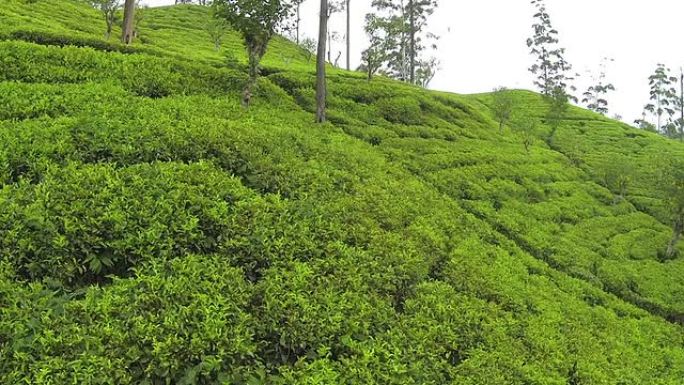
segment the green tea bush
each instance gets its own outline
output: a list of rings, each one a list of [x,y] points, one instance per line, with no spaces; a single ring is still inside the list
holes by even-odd
[[[4,383],[52,384],[56,383],[121,384],[163,383],[173,378],[179,383],[221,383],[246,380],[251,377],[257,346],[253,340],[255,320],[249,313],[252,288],[245,282],[241,270],[231,266],[225,256],[187,256],[164,262],[155,262],[140,270],[131,279],[116,279],[109,287],[89,289],[84,297],[74,300],[58,294],[39,284],[21,288],[5,280],[0,281],[0,298],[14,297],[13,301],[0,308],[0,336],[11,343],[0,345],[0,352],[4,358],[0,368],[0,380]],[[39,312],[46,316],[35,318]]]
[[[22,276],[32,279],[52,277],[73,286],[101,280],[109,274],[126,274],[127,269],[144,260],[165,259],[190,253],[210,253],[217,250],[223,239],[228,238],[231,231],[239,231],[231,223],[241,210],[232,206],[233,202],[250,199],[250,194],[237,180],[226,176],[208,164],[186,165],[171,164],[141,165],[119,170],[107,165],[80,166],[73,164],[51,172],[37,185],[22,183],[4,188],[0,197],[3,235],[0,244],[5,256],[17,269]]]
[[[113,80],[118,82],[126,89],[138,95],[156,98],[177,94],[188,94],[204,92],[219,93],[238,90],[246,77],[241,73],[184,63],[180,61],[158,58],[142,55],[129,55],[101,52],[88,48],[64,47],[45,47],[29,43],[13,42],[0,42],[0,64],[4,69],[0,77],[0,81],[19,81],[31,83],[77,83]]]
[[[383,99],[376,103],[379,112],[388,122],[412,125],[420,125],[423,120],[420,105],[415,99],[407,97],[401,98]]]

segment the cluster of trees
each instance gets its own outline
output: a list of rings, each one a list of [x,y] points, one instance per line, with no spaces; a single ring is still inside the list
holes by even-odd
[[[296,42],[308,52],[316,50],[317,64],[317,122],[325,122],[325,78],[326,62],[338,66],[342,51],[333,59],[332,44],[340,40],[339,34],[328,28],[331,17],[346,10],[346,67],[351,70],[351,19],[351,0],[321,0],[318,40],[306,39],[300,40],[301,7],[304,0],[176,0],[176,4],[196,3],[213,6],[213,19],[207,24],[207,29],[216,49],[220,49],[223,36],[229,25],[241,34],[248,53],[249,78],[243,93],[243,103],[248,107],[258,79],[260,63],[273,36],[278,33],[294,32]],[[370,39],[370,45],[362,54],[363,63],[359,69],[367,72],[369,81],[378,73],[412,84],[427,87],[436,74],[439,63],[435,57],[426,57],[425,52],[436,47],[437,36],[428,31],[428,19],[438,7],[438,0],[373,0],[374,13],[367,14],[364,28]],[[122,42],[129,45],[135,37],[135,26],[136,0],[124,0],[123,9]],[[102,11],[107,25],[106,36],[110,36],[118,14],[122,7],[121,0],[90,0],[91,4]]]
[[[370,45],[362,54],[362,64],[360,69],[366,72],[369,80],[379,72],[401,81],[427,87],[434,77],[439,64],[436,58],[424,56],[428,48],[435,49],[438,36],[428,31],[428,17],[434,13],[438,6],[437,0],[373,0],[372,5],[376,12],[366,15],[365,25],[364,29],[370,41]]]
[[[376,12],[366,16],[366,31],[371,39],[370,45],[363,53],[363,70],[367,72],[369,80],[379,72],[408,83],[426,87],[434,77],[438,64],[436,58],[425,58],[424,53],[429,47],[436,48],[437,36],[427,31],[428,17],[433,14],[438,4],[436,0],[374,0],[372,4]],[[313,41],[308,39],[300,41],[301,7],[303,0],[280,0],[266,1],[244,0],[216,0],[212,2],[215,18],[230,25],[243,36],[249,59],[249,79],[244,91],[243,103],[248,106],[259,75],[259,65],[271,39],[278,32],[294,32],[296,41],[310,53],[314,48]],[[350,56],[351,49],[350,30],[350,0],[321,0],[320,7],[319,34],[316,47],[317,67],[317,108],[316,121],[325,122],[326,89],[325,85],[326,63],[338,64],[341,50],[334,61],[331,46],[338,36],[328,28],[332,16],[345,10],[347,14],[346,38],[347,68],[351,67]],[[225,23],[213,24],[210,33],[218,50]]]
[[[571,74],[572,67],[565,58],[565,49],[559,44],[558,31],[554,29],[544,0],[532,0],[532,4],[536,10],[533,36],[527,40],[527,44],[536,60],[530,70],[535,76],[535,84],[543,95],[547,97],[549,102],[548,122],[555,130],[570,101],[577,103],[579,99],[572,94],[577,89],[571,84],[579,74]],[[671,70],[665,64],[658,64],[653,74],[648,78],[650,87],[649,102],[644,108],[641,119],[635,121],[638,127],[684,141],[684,70],[680,70],[679,76],[673,75]],[[591,84],[581,96],[581,102],[588,109],[606,116],[609,111],[608,94],[617,90],[607,79],[607,65],[615,60],[608,58],[603,58],[597,73],[591,75]]]

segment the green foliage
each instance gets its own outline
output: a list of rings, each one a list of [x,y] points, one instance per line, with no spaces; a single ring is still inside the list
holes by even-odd
[[[565,49],[559,45],[558,32],[552,25],[551,18],[549,14],[544,0],[532,0],[531,3],[535,9],[535,24],[531,25],[534,32],[532,37],[527,40],[527,45],[530,49],[530,53],[534,56],[536,61],[534,65],[530,67],[529,71],[536,76],[535,83],[543,95],[552,96],[560,90],[566,94],[571,86],[567,82],[573,79],[566,74],[573,67],[564,59]]]
[[[494,114],[496,118],[499,123],[499,131],[502,132],[505,124],[511,119],[513,113],[514,107],[514,101],[512,97],[509,93],[507,89],[502,87],[494,90],[493,94],[493,103],[492,107]]]
[[[420,125],[422,121],[422,112],[420,106],[415,99],[406,97],[406,98],[383,99],[377,103],[378,109],[380,113],[389,122],[411,125]]]
[[[219,18],[228,23],[232,28],[241,33],[248,53],[249,73],[249,80],[245,89],[243,99],[244,105],[249,105],[253,90],[260,72],[260,63],[267,50],[269,43],[275,34],[278,28],[294,10],[295,3],[289,0],[213,0],[214,18]],[[216,46],[216,39],[213,40]]]
[[[128,48],[103,40],[101,14],[81,2],[8,0],[0,9],[0,78],[0,376],[2,384],[485,384],[648,383],[679,385],[684,377],[684,334],[679,323],[684,312],[684,243],[675,243],[676,256],[665,258],[674,227],[671,195],[659,176],[672,174],[661,160],[684,157],[683,145],[567,105],[560,123],[552,128],[545,97],[527,91],[506,91],[517,112],[500,134],[491,95],[465,96],[433,92],[379,77],[368,83],[366,74],[331,69],[329,78],[330,124],[320,128],[312,122],[314,71],[301,49],[276,36],[263,62],[268,75],[256,84],[260,96],[249,111],[241,107],[240,90],[248,74],[242,36],[228,28],[219,53],[206,35],[208,8],[188,5],[148,9],[140,31],[145,40]],[[555,128],[551,146],[543,142]]]
[[[94,7],[100,10],[105,20],[106,26],[105,37],[108,41],[111,36],[114,24],[117,20],[118,12],[121,7],[121,3],[120,0],[93,0],[88,2]]]

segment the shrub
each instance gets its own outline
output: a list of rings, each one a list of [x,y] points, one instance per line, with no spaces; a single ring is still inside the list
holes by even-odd
[[[376,103],[379,112],[383,117],[383,118],[392,123],[411,125],[419,125],[423,122],[422,112],[420,105],[415,99],[407,97],[400,98],[384,99]]]

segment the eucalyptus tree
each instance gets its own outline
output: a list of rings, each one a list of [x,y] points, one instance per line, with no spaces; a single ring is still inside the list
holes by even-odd
[[[584,92],[582,102],[586,104],[587,108],[604,116],[608,114],[608,105],[607,94],[616,90],[615,86],[613,84],[606,81],[607,75],[606,76],[607,63],[615,60],[612,59],[604,58],[601,63],[598,74],[595,75],[593,79],[593,84]]]
[[[350,0],[346,0],[346,6],[345,4],[346,12],[346,68],[348,71],[351,70],[351,7]]]
[[[677,134],[680,141],[684,141],[684,68],[680,67],[680,78],[679,85],[680,85],[678,98],[676,99],[680,112],[679,119],[676,120]]]
[[[387,65],[394,78],[417,85],[417,74],[421,61],[420,55],[428,47],[436,48],[435,41],[439,38],[427,30],[429,16],[433,14],[438,6],[438,0],[373,0],[372,5],[378,12],[383,13],[385,33],[386,37],[391,43],[387,45]],[[422,60],[422,64],[431,63],[431,59]],[[431,71],[437,68],[433,65]],[[427,73],[425,67],[422,73]]]
[[[295,0],[294,3],[296,10],[295,15],[295,32],[296,30],[295,40],[298,45],[300,44],[300,40],[301,20],[301,6],[305,0]]]
[[[214,0],[213,4],[215,17],[223,19],[242,35],[248,54],[249,77],[243,93],[243,105],[249,106],[254,88],[257,82],[260,72],[260,63],[267,50],[270,41],[280,29],[289,29],[285,22],[293,13],[295,4],[294,0]]]
[[[572,67],[565,57],[565,48],[560,46],[558,32],[553,26],[544,0],[532,0],[531,3],[535,9],[533,29],[533,35],[527,41],[527,45],[530,49],[530,53],[535,59],[535,63],[528,69],[535,77],[535,84],[546,98],[549,106],[547,114],[547,121],[552,129],[546,143],[550,144],[566,113],[569,101],[578,100],[570,93],[575,90],[571,82],[575,78],[569,75]]]
[[[530,49],[530,53],[535,59],[535,63],[528,69],[535,77],[535,85],[540,89],[541,93],[547,96],[551,96],[555,93],[557,94],[561,91],[566,93],[569,99],[573,99],[569,92],[574,89],[569,83],[574,79],[567,74],[571,71],[572,67],[565,58],[565,48],[561,47],[558,36],[558,32],[553,26],[544,0],[533,0],[531,3],[535,9],[533,29],[533,35],[527,41],[527,45]]]
[[[649,76],[650,96],[650,103],[645,106],[645,110],[655,116],[657,121],[656,129],[663,133],[667,134],[671,129],[674,123],[671,119],[675,114],[679,100],[675,86],[678,80],[676,77],[670,75],[670,69],[663,64],[658,64],[653,74]]]

